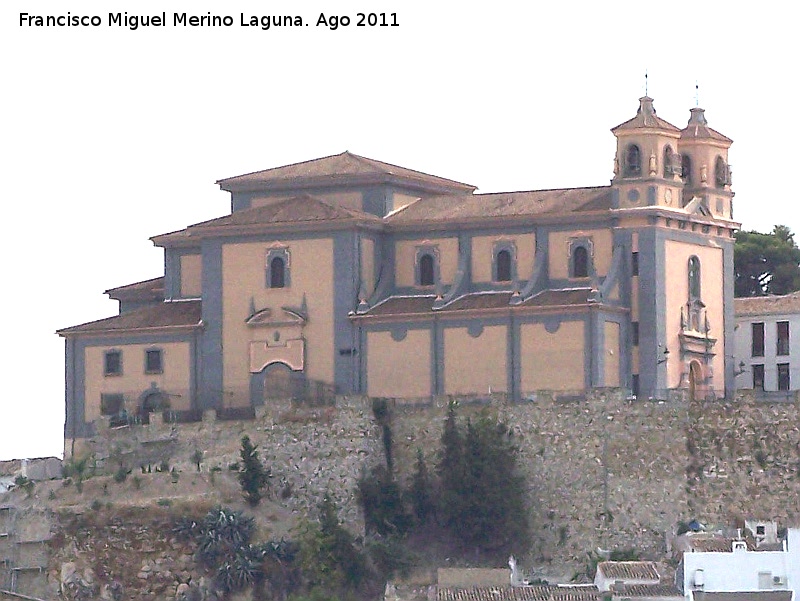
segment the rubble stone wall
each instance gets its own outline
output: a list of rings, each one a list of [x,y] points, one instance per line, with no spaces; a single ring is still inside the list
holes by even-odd
[[[508,422],[520,450],[520,464],[529,487],[534,543],[530,561],[538,565],[568,562],[574,565],[585,561],[588,550],[636,548],[643,558],[664,558],[667,541],[679,521],[695,518],[716,524],[747,516],[779,520],[780,524],[796,523],[800,516],[800,414],[797,400],[768,404],[743,395],[734,402],[690,403],[679,397],[669,401],[628,400],[619,390],[596,390],[588,398],[541,393],[521,403],[510,403],[501,395],[479,399],[459,398],[459,415],[464,418],[486,412]],[[327,491],[333,492],[347,521],[356,526],[361,522],[353,491],[361,470],[383,459],[381,429],[374,420],[371,398],[338,397],[336,407],[300,408],[287,404],[260,408],[254,421],[225,422],[206,419],[201,423],[172,426],[165,424],[102,431],[77,453],[93,453],[99,465],[112,473],[117,465],[135,466],[167,460],[181,469],[192,469],[190,457],[195,448],[204,451],[205,470],[215,466],[224,469],[237,460],[241,436],[248,434],[273,472],[273,486],[291,487],[284,501],[293,512],[304,513]],[[441,429],[450,398],[443,397],[410,403],[389,400],[395,459],[401,480],[409,476],[420,448],[432,469],[438,452]]]

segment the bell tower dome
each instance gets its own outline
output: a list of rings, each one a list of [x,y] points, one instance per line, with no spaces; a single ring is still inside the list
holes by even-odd
[[[615,208],[627,208],[657,206],[678,208],[683,207],[681,171],[679,151],[680,129],[657,116],[652,97],[645,96],[640,99],[640,105],[635,117],[617,126],[611,130],[618,140],[614,164],[614,177],[612,181]]]
[[[731,171],[728,161],[728,153],[732,140],[709,127],[702,108],[696,107],[691,109],[690,119],[686,127],[681,131],[678,146],[681,156],[685,203],[697,197],[714,217],[724,219],[732,219]]]

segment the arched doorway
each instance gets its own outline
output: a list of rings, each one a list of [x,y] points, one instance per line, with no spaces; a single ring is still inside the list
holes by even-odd
[[[142,424],[150,424],[150,414],[162,410],[167,409],[169,405],[168,400],[168,396],[160,390],[155,388],[151,388],[140,396],[140,403],[138,412],[138,416]]]
[[[293,398],[293,385],[292,370],[284,363],[275,362],[265,368],[263,391],[264,403],[280,399]]]
[[[698,399],[698,396],[702,389],[702,369],[700,365],[697,361],[693,361],[690,363],[689,374],[689,400],[694,401]]]

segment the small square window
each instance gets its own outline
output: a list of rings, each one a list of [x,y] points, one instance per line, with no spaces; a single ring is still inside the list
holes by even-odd
[[[101,394],[101,414],[105,416],[115,416],[120,414],[124,406],[124,398],[122,394]]]
[[[149,374],[163,373],[162,351],[159,349],[151,349],[145,351],[145,372]]]
[[[104,356],[104,375],[109,376],[122,375],[122,351],[113,350],[111,351],[107,351]]]

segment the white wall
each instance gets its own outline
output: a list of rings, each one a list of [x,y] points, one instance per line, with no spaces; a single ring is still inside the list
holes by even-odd
[[[683,589],[686,596],[691,599],[692,590],[702,590],[708,592],[742,592],[764,590],[794,590],[796,599],[800,590],[800,528],[792,528],[788,534],[788,551],[755,551],[739,550],[732,552],[686,552],[683,557],[684,570],[683,575]],[[759,572],[771,572],[772,576],[780,576],[786,578],[786,585],[769,589],[759,589]],[[695,572],[702,568],[705,585],[700,589],[694,587]]]
[[[739,371],[740,362],[744,362],[744,372],[736,376],[736,387],[742,389],[749,389],[753,387],[752,364],[763,364],[765,373],[764,391],[778,391],[777,364],[789,362],[790,366],[790,390],[800,390],[800,315],[796,314],[739,317],[736,318],[735,341],[735,370]],[[753,322],[763,322],[765,331],[764,357],[752,357],[752,326]],[[789,331],[790,355],[777,356],[777,325],[778,321],[789,321]]]

